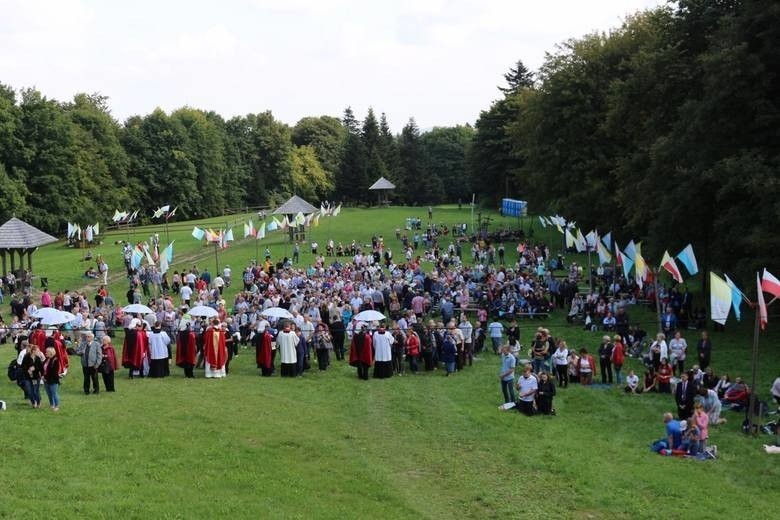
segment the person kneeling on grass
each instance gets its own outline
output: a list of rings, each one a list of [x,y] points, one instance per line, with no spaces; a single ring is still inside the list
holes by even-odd
[[[517,404],[518,411],[528,416],[532,416],[534,413],[534,400],[538,387],[538,382],[536,378],[532,373],[532,368],[529,364],[524,367],[523,375],[518,380],[516,385],[519,395],[519,400]]]
[[[542,372],[538,383],[537,398],[538,412],[547,415],[555,415],[555,411],[553,405],[553,398],[556,392],[555,386],[552,379],[547,372]]]

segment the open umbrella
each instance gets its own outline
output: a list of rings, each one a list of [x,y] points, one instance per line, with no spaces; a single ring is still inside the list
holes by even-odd
[[[383,313],[373,310],[366,310],[359,313],[353,317],[355,320],[368,322],[375,321],[381,321],[387,319]]]
[[[214,308],[206,306],[200,305],[196,306],[189,310],[189,315],[197,317],[205,317],[209,318],[218,316],[218,312]]]
[[[294,317],[290,312],[283,308],[279,307],[272,307],[261,311],[261,315],[268,317],[275,318],[286,318],[290,319]]]
[[[49,307],[38,309],[31,317],[38,319],[41,324],[46,325],[58,325],[70,322],[75,319],[75,315],[68,312],[58,310],[53,308]]]
[[[155,312],[150,308],[141,304],[132,304],[122,308],[126,313],[135,314],[152,314]]]

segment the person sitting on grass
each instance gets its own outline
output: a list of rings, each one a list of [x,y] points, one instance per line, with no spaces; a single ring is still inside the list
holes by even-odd
[[[626,383],[625,392],[632,394],[638,394],[642,392],[639,386],[639,379],[634,370],[630,370],[628,375],[626,379]]]
[[[97,272],[90,266],[84,273],[84,277],[91,279],[96,279],[97,277]]]
[[[672,366],[668,362],[667,358],[662,358],[658,370],[657,374],[658,384],[658,393],[671,393],[671,380],[673,373]]]
[[[730,388],[732,385],[729,375],[727,373],[720,376],[719,380],[714,389],[717,394],[719,399],[723,399],[725,394]]]
[[[657,392],[658,390],[658,383],[657,376],[655,372],[651,366],[647,368],[644,374],[643,386],[642,393]]]
[[[731,385],[725,393],[723,398],[724,404],[729,405],[734,409],[742,409],[747,407],[750,395],[750,389],[743,381],[741,377],[737,377],[733,385]]]

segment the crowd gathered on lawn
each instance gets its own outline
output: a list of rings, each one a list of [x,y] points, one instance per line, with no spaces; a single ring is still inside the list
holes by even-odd
[[[327,371],[333,363],[349,363],[363,380],[438,372],[450,377],[470,367],[478,356],[500,355],[499,378],[505,409],[513,408],[526,415],[555,415],[554,396],[571,385],[616,385],[630,394],[662,393],[672,396],[676,410],[672,434],[665,449],[704,454],[710,426],[723,423],[722,409],[747,407],[751,390],[740,377],[715,373],[712,364],[713,346],[688,289],[660,286],[656,296],[653,283],[641,286],[608,268],[593,269],[594,290],[579,290],[584,271],[575,262],[565,269],[563,255],[552,256],[547,246],[519,240],[516,263],[507,266],[504,241],[485,238],[469,239],[460,225],[449,227],[430,224],[423,230],[417,221],[408,221],[405,231],[396,230],[395,246],[403,252],[399,261],[381,235],[372,237],[370,244],[327,242],[324,252],[312,246],[313,262],[301,267],[298,243],[290,256],[274,262],[268,249],[263,262],[253,261],[235,272],[227,265],[217,273],[192,267],[162,274],[152,266],[133,269],[125,256],[129,290],[120,297],[110,294],[104,282],[90,300],[85,292],[42,292],[35,298],[30,283],[21,292],[15,279],[3,278],[4,293],[11,295],[9,320],[0,319],[0,342],[15,344],[19,355],[8,368],[34,409],[41,406],[41,383],[52,410],[59,410],[59,382],[80,360],[85,395],[104,390],[115,391],[115,372],[125,368],[130,378],[167,377],[174,362],[188,379],[202,368],[205,378],[223,378],[229,374],[231,361],[252,346],[260,376],[302,377],[310,370]],[[567,321],[603,335],[595,345],[568,345],[563,333],[550,331],[544,320],[553,312],[565,313]],[[661,301],[661,332],[651,337],[628,318],[631,308],[642,303],[655,307],[656,298]],[[42,307],[73,313],[73,321],[55,327],[42,325],[31,317]],[[367,309],[380,312],[386,319],[361,321],[355,317]],[[643,371],[624,370],[628,356],[642,360]],[[151,313],[126,313],[125,306],[147,304]],[[189,314],[195,307],[213,309],[213,318]],[[780,377],[772,387],[773,396],[780,404]],[[116,353],[119,329],[124,330],[120,357]],[[238,283],[234,297],[227,301],[225,292]],[[687,343],[689,330],[697,335],[695,346]],[[524,346],[519,322],[527,332]],[[98,271],[108,273],[103,259]]]

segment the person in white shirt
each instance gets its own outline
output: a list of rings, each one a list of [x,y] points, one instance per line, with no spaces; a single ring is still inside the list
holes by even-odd
[[[643,390],[639,388],[639,379],[634,370],[630,370],[630,371],[626,379],[626,383],[625,392],[627,393],[638,394]]]
[[[297,366],[297,355],[296,348],[301,339],[291,329],[290,321],[286,321],[281,332],[278,333],[276,341],[277,345],[277,349],[280,353],[281,359],[281,377],[295,377],[297,374],[296,364]]]
[[[519,398],[518,405],[518,411],[528,416],[534,415],[534,401],[538,386],[538,382],[532,373],[531,367],[527,365],[524,369],[523,374],[518,380],[516,384],[518,391]]]
[[[467,362],[470,367],[473,363],[473,326],[467,318],[465,314],[462,313],[458,327],[462,335],[464,343],[464,350]]]
[[[183,285],[180,290],[180,295],[183,305],[190,306],[190,302],[193,292],[189,285]]]
[[[149,375],[150,378],[162,378],[169,376],[169,361],[171,357],[170,347],[171,339],[169,335],[161,329],[161,323],[157,322],[152,330],[152,332],[149,336],[149,356],[150,360]]]
[[[385,327],[382,323],[372,337],[372,342],[374,349],[374,378],[380,379],[392,377],[393,373],[392,366],[392,345],[396,342],[393,336]]]
[[[558,342],[557,348],[552,355],[552,359],[555,369],[558,381],[559,388],[567,388],[569,380],[568,376],[569,352],[566,342],[560,339]]]
[[[218,293],[222,294],[224,289],[225,283],[224,279],[221,276],[217,275],[212,281],[212,283],[213,287],[220,291]]]

